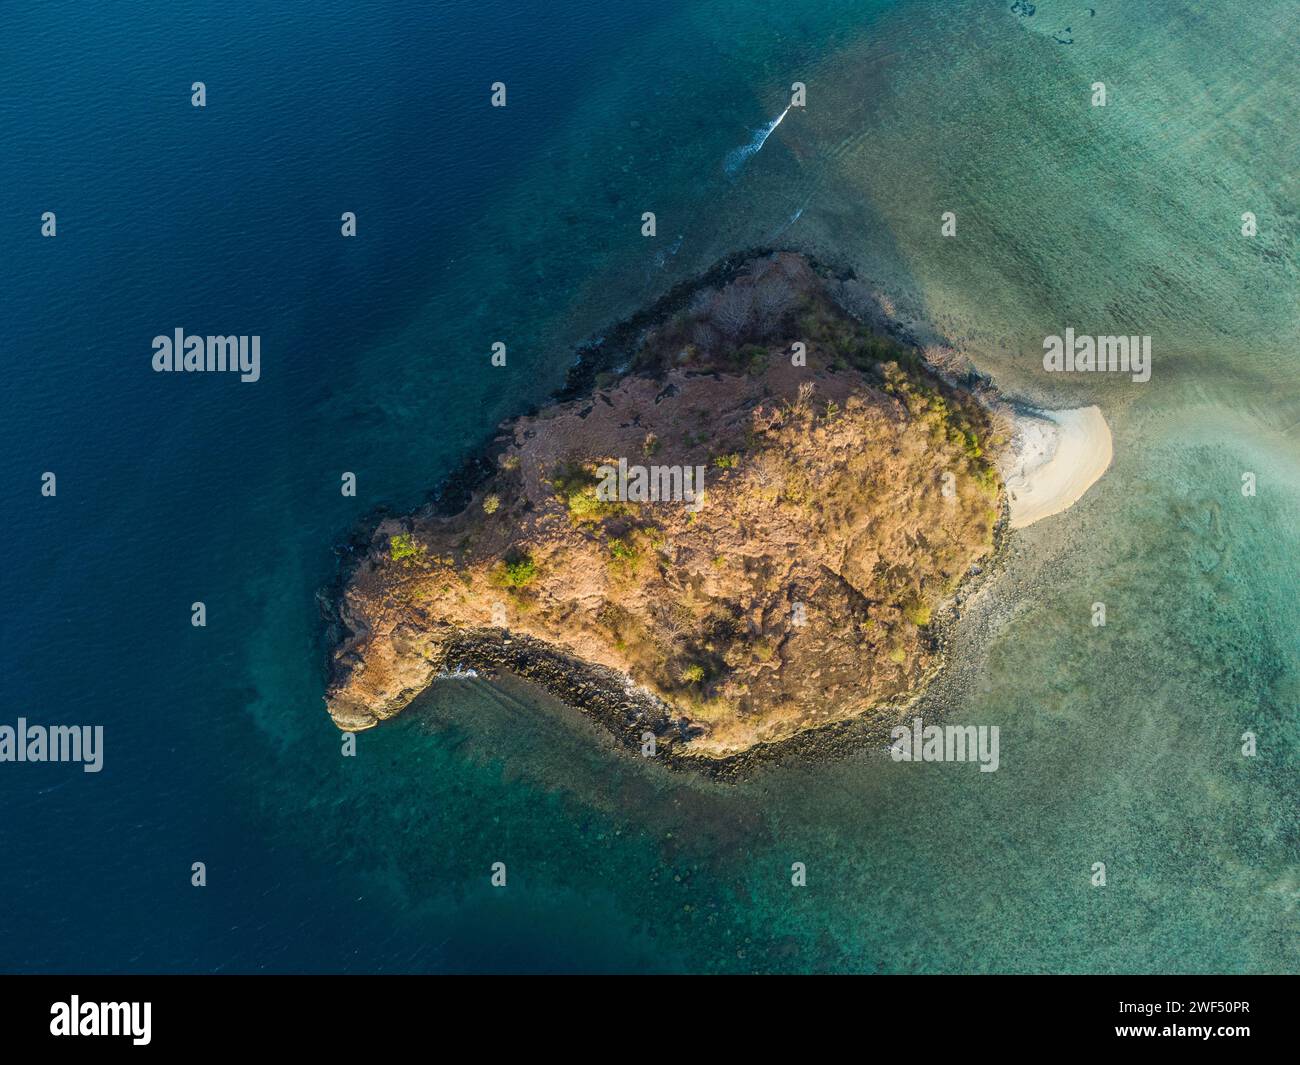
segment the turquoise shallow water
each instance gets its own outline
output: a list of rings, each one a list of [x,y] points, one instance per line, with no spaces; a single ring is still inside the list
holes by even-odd
[[[5,968],[406,970],[1296,971],[1300,862],[1296,764],[1300,676],[1296,130],[1295,5],[1256,3],[1039,4],[1029,19],[1001,4],[709,1],[523,18],[495,5],[394,6],[382,15],[276,16],[234,6],[217,20],[153,10],[136,25],[79,20],[62,7],[62,71],[50,86],[27,54],[9,47],[25,107],[1,117],[33,147],[3,164],[13,220],[51,198],[68,205],[57,261],[11,220],[3,236],[16,253],[11,349],[23,352],[5,433],[6,502],[24,534],[3,586],[14,674],[9,713],[107,723],[112,755],[101,777],[6,773]],[[314,595],[334,574],[332,548],[373,506],[413,507],[498,420],[542,399],[560,382],[575,345],[734,249],[776,242],[852,267],[900,310],[964,341],[978,366],[1019,396],[1063,405],[1100,402],[1115,431],[1115,465],[1078,506],[1015,537],[1008,573],[970,615],[957,657],[962,700],[942,708],[954,721],[1000,725],[1002,768],[896,764],[878,752],[771,770],[740,788],[721,788],[626,759],[578,714],[516,689],[449,683],[343,757],[321,702],[325,648]],[[224,318],[267,335],[267,378],[252,388],[164,390],[142,367],[155,332]],[[1067,327],[1153,335],[1153,381],[1053,380],[1040,371],[1041,337]],[[164,108],[168,69],[197,62],[236,104],[199,130]],[[110,106],[90,103],[131,49],[166,60]],[[736,174],[723,162],[782,111],[793,80],[810,93]],[[358,203],[364,240],[343,253],[332,228],[341,203]],[[31,469],[61,470],[59,512],[35,505]],[[501,75],[512,85],[510,107],[485,119],[478,90]],[[209,601],[209,630],[189,629],[188,603]],[[486,367],[494,339],[509,341],[510,369]],[[339,471],[358,472],[358,499],[338,496]],[[210,863],[209,888],[187,886],[194,859]],[[958,238],[939,237],[941,211],[958,212]],[[660,238],[639,237],[643,210],[657,212]],[[1094,80],[1111,87],[1107,108],[1087,105]],[[455,57],[443,81],[430,80],[431,57]],[[493,861],[508,863],[507,889],[488,885]],[[1253,241],[1238,234],[1243,210],[1261,219]],[[1256,759],[1238,753],[1246,729],[1260,736]],[[807,863],[808,887],[790,886],[793,861]],[[1258,495],[1240,495],[1241,472],[1258,474]],[[1104,630],[1089,624],[1096,600],[1109,607]],[[1095,861],[1107,862],[1106,888],[1088,882]]]

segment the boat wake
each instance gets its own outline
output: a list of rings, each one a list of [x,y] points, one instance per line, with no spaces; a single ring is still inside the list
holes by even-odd
[[[801,217],[804,211],[804,206],[800,206],[785,223],[780,226],[768,239],[770,242],[783,233]]]
[[[767,125],[754,131],[754,135],[749,143],[735,149],[728,154],[724,162],[724,169],[728,176],[735,176],[749,159],[761,149],[768,138],[781,122],[790,109],[789,105],[785,110],[775,119]]]

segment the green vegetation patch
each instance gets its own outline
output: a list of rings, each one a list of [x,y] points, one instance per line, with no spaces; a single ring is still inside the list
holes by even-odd
[[[594,465],[572,462],[560,466],[550,480],[557,495],[564,503],[571,521],[576,523],[587,522],[598,522],[624,511],[623,506],[617,502],[601,500],[598,495],[599,478]]]
[[[537,578],[538,567],[529,554],[522,553],[504,558],[498,562],[492,573],[492,581],[499,587],[515,590],[527,587]]]
[[[931,619],[931,606],[918,595],[911,598],[904,603],[901,608],[905,618],[913,624],[919,627],[927,626]]]
[[[415,541],[412,535],[407,532],[390,537],[390,557],[392,561],[407,566],[413,566],[425,561],[426,553],[426,548]]]

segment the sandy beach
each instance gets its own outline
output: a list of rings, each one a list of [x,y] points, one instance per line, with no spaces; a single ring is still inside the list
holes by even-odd
[[[1001,464],[1008,492],[1011,528],[1022,528],[1068,509],[1102,476],[1111,463],[1113,452],[1111,432],[1099,408],[1090,406],[1069,410],[1028,412],[1016,416],[1017,428],[1010,447]]]

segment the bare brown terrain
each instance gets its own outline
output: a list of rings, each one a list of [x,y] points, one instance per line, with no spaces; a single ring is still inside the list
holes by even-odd
[[[475,647],[547,646],[560,656],[533,677],[608,722],[608,699],[578,697],[573,679],[549,684],[557,660],[607,667],[599,676],[629,678],[624,688],[663,710],[651,730],[678,753],[719,759],[915,693],[936,663],[930,621],[991,548],[1003,494],[990,454],[1001,442],[996,421],[970,393],[939,380],[913,347],[873,330],[844,309],[846,287],[791,253],[752,260],[725,284],[701,289],[675,314],[638,334],[625,373],[601,375],[592,394],[507,423],[492,449],[495,471],[454,516],[427,510],[380,524],[338,607],[344,636],[335,653],[327,707],[341,729],[365,729],[399,712],[445,669],[493,666]],[[602,499],[602,467],[703,467],[703,500]],[[638,736],[638,710],[621,705],[616,729]]]

